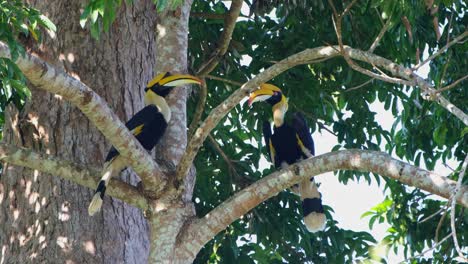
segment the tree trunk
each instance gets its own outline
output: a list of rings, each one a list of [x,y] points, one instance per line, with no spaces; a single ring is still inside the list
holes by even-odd
[[[149,227],[139,210],[108,197],[104,199],[103,211],[92,218],[87,215],[87,207],[93,191],[40,172],[5,164],[0,180],[0,263],[146,263],[149,252]],[[150,1],[135,1],[129,5],[124,1],[116,20],[108,33],[103,33],[100,40],[92,39],[89,31],[81,28],[79,24],[80,9],[89,1],[36,0],[30,3],[46,14],[57,26],[57,33],[53,36],[44,34],[45,42],[35,52],[50,63],[62,68],[91,87],[104,98],[122,119],[126,120],[143,106],[143,87],[154,75],[156,51],[155,27],[156,15],[154,4]],[[9,106],[3,141],[85,164],[101,166],[110,146],[104,138],[79,110],[52,94],[32,87],[33,96],[21,112]],[[121,175],[135,185],[137,179],[126,171]]]

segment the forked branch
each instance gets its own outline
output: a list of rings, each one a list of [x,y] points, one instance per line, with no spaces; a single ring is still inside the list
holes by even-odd
[[[90,88],[83,83],[69,75],[62,70],[54,67],[36,56],[26,53],[24,57],[19,57],[15,62],[31,83],[37,87],[55,94],[61,95],[63,99],[70,102],[81,110],[87,117],[103,134],[115,147],[119,151],[121,155],[127,158],[129,164],[135,171],[143,181],[146,190],[154,194],[163,189],[166,182],[165,177],[156,163],[120,120],[103,99]],[[10,52],[6,44],[0,42],[0,57],[10,57]]]

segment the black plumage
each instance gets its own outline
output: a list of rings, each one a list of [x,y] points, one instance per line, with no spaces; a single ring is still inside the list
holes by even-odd
[[[249,95],[248,104],[251,105],[256,102],[262,101],[272,105],[274,128],[272,133],[270,122],[265,121],[263,124],[263,135],[268,154],[272,162],[276,168],[285,168],[289,165],[314,156],[315,152],[313,140],[306,121],[302,114],[298,113],[293,114],[292,122],[284,122],[284,118],[288,108],[288,100],[279,88],[271,84],[262,84],[258,90],[254,91]],[[304,217],[304,222],[308,230],[312,232],[323,230],[326,222],[326,217],[322,206],[321,195],[312,176],[309,180],[305,180],[295,185],[292,190],[301,197],[302,209]]]
[[[159,110],[155,105],[148,105],[134,115],[126,124],[126,126],[133,134],[146,150],[150,150],[154,148],[154,147],[163,135],[167,127],[167,123],[162,114]],[[107,162],[111,160],[116,157],[120,153],[112,146],[108,153],[105,161]]]

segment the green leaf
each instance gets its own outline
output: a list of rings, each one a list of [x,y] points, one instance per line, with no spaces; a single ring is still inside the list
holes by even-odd
[[[55,25],[50,19],[43,15],[40,15],[39,18],[39,23],[46,28],[54,32],[57,30]]]

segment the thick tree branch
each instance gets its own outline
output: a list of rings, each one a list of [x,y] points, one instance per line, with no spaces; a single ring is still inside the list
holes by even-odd
[[[25,167],[60,177],[61,178],[66,179],[79,185],[94,189],[97,185],[101,177],[100,170],[92,168],[88,168],[84,166],[67,161],[59,159],[50,155],[37,153],[29,149],[15,147],[4,143],[0,143],[0,161],[11,164]],[[110,188],[108,188],[106,194],[123,201],[131,205],[144,210],[148,209],[148,204],[146,198],[134,187],[126,183],[116,179],[112,179],[110,183]]]
[[[26,53],[24,57],[19,57],[16,63],[21,70],[31,83],[40,88],[55,94],[62,96],[62,98],[70,102],[80,109],[114,146],[119,151],[121,155],[127,158],[129,164],[141,178],[145,187],[150,194],[155,195],[164,188],[166,182],[164,176],[156,163],[115,114],[108,106],[106,102],[90,88],[83,83],[67,74],[63,71],[54,67],[36,56]],[[0,42],[0,57],[10,57],[9,48],[3,43]]]
[[[303,64],[307,64],[311,61],[327,59],[342,55],[338,46],[330,46],[328,47],[321,47],[305,50],[286,58],[266,69],[233,93],[222,103],[212,110],[209,115],[195,132],[189,143],[186,151],[181,159],[176,173],[178,180],[182,179],[189,169],[199,149],[210,132],[231,109],[240,102],[243,98],[256,89],[259,85],[268,81],[283,72],[295,66]],[[468,125],[468,115],[448,101],[445,97],[435,92],[436,91],[432,85],[409,69],[395,63],[389,60],[371,53],[343,46],[343,48],[350,58],[368,63],[383,68],[391,73],[395,76],[401,77],[420,87],[421,90],[430,95],[424,99],[435,101]]]
[[[184,241],[179,248],[189,256],[195,256],[204,244],[213,238],[216,234],[224,229],[231,223],[245,214],[262,202],[272,197],[282,190],[311,177],[327,172],[339,170],[353,170],[376,173],[383,176],[395,179],[405,184],[416,187],[448,199],[456,189],[456,182],[447,178],[411,165],[395,159],[383,152],[360,150],[343,150],[322,155],[291,165],[288,169],[275,172],[265,177],[234,195],[202,218],[196,220],[189,225],[180,241]],[[462,186],[455,197],[456,201],[465,207],[468,207],[468,186]]]

